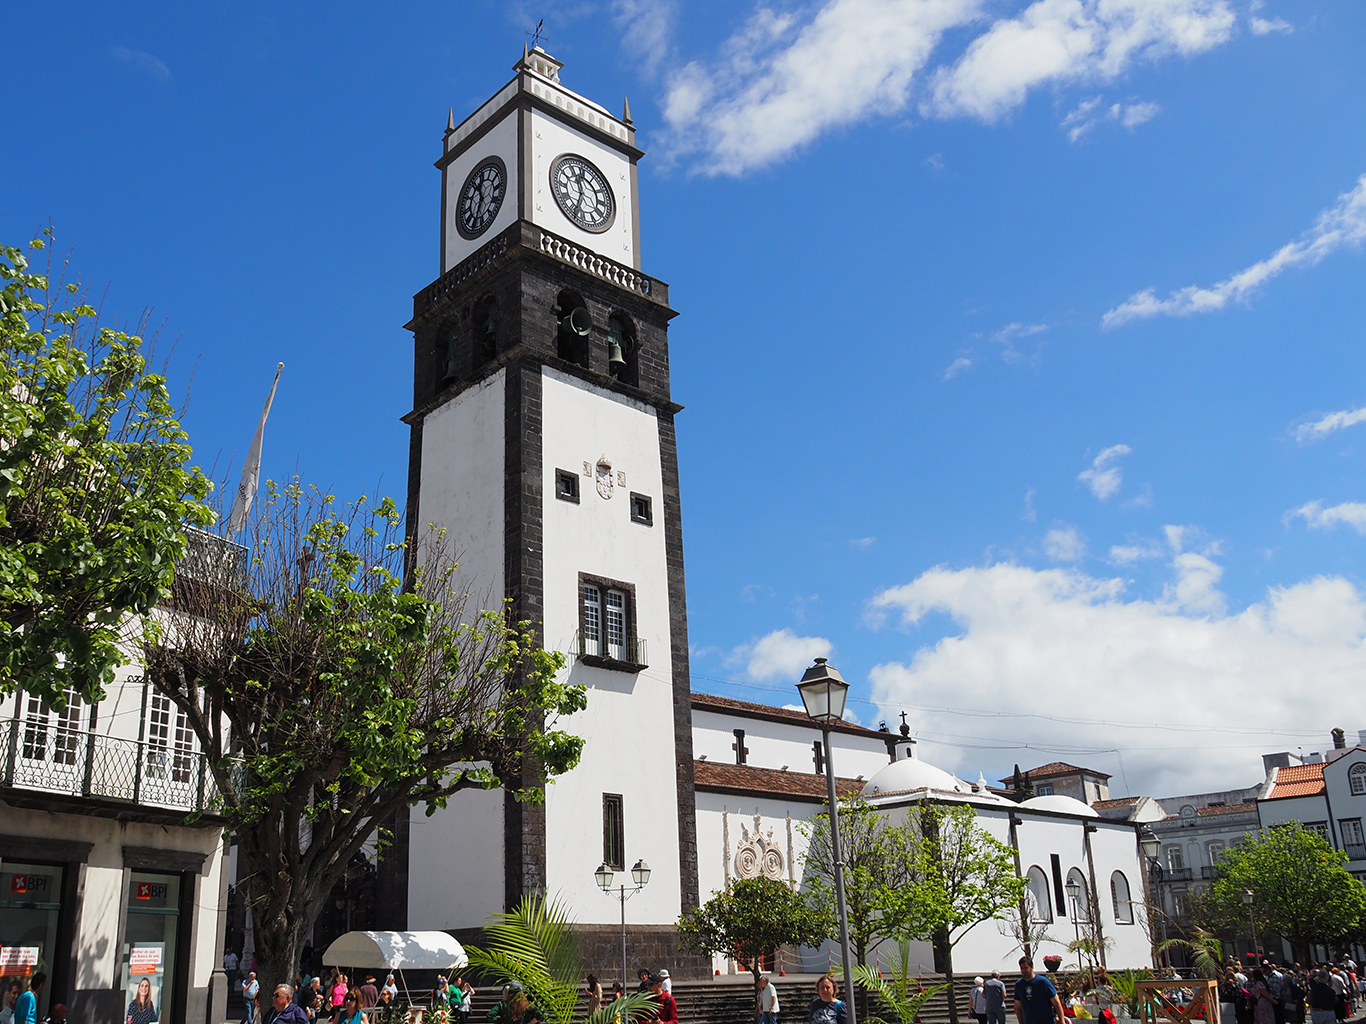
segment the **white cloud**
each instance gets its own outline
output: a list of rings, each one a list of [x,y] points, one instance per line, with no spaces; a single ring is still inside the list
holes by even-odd
[[[1137,62],[1175,54],[1190,56],[1218,46],[1229,38],[1236,18],[1225,0],[1037,0],[1015,17],[1000,19],[971,43],[958,63],[935,72],[931,97],[924,109],[941,116],[964,114],[992,122],[1024,102],[1029,89],[1049,83],[1113,80]]]
[[[1096,498],[1104,501],[1118,491],[1122,483],[1122,469],[1113,463],[1118,459],[1131,453],[1131,448],[1124,444],[1116,444],[1101,451],[1093,461],[1092,466],[1078,475],[1077,480],[1086,484]]]
[[[1086,541],[1075,526],[1063,524],[1052,528],[1044,537],[1044,549],[1048,557],[1056,561],[1073,562],[1080,560],[1085,555]]]
[[[667,0],[613,0],[612,7],[613,15],[622,36],[622,46],[641,66],[650,78],[659,73],[670,52],[670,40],[677,15],[676,4]]]
[[[1253,15],[1249,20],[1250,29],[1254,35],[1263,36],[1273,33],[1293,33],[1293,27],[1281,18],[1265,19]]]
[[[973,360],[966,357],[958,357],[945,369],[942,379],[945,381],[952,379],[973,366]]]
[[[966,24],[978,15],[979,0],[828,0],[804,24],[793,14],[761,8],[725,43],[717,60],[708,65],[695,61],[676,72],[669,84],[663,108],[674,152],[699,154],[699,169],[708,174],[739,174],[780,159],[829,130],[902,109],[908,104],[913,76],[925,65],[945,30]]]
[[[1002,346],[1002,359],[1008,363],[1022,363],[1031,359],[1016,347],[1015,340],[1034,336],[1049,330],[1048,325],[1043,323],[1029,324],[1018,322],[1011,322],[990,336],[989,340]],[[1037,357],[1037,349],[1034,356]]]
[[[1144,539],[1131,544],[1112,546],[1109,551],[1109,558],[1111,562],[1121,565],[1130,565],[1139,561],[1162,557],[1166,552],[1160,543],[1151,539]]]
[[[1116,102],[1102,108],[1103,97],[1098,95],[1084,100],[1063,119],[1060,126],[1067,131],[1069,141],[1076,142],[1104,120],[1120,124],[1131,130],[1155,117],[1162,110],[1156,102],[1142,102],[1125,104]]]
[[[1187,286],[1163,299],[1151,288],[1135,294],[1103,316],[1101,325],[1107,328],[1121,325],[1130,321],[1160,315],[1184,316],[1220,310],[1230,302],[1248,299],[1257,288],[1289,267],[1316,264],[1343,246],[1359,246],[1366,238],[1366,174],[1362,174],[1353,190],[1341,195],[1333,206],[1321,213],[1313,227],[1298,239],[1282,247],[1271,256],[1210,287]]]
[[[1015,17],[997,20],[978,33],[957,60],[933,68],[930,61],[948,33],[981,21],[986,0],[823,0],[808,14],[761,7],[731,35],[712,59],[691,61],[670,75],[663,104],[670,156],[690,158],[701,173],[737,175],[773,163],[828,132],[876,118],[899,115],[916,100],[924,117],[971,116],[990,123],[1024,102],[1031,89],[1052,84],[1113,81],[1137,63],[1172,55],[1191,56],[1215,47],[1230,38],[1235,19],[1227,0],[1037,0]]]
[[[1062,759],[1115,772],[1108,748],[1119,748],[1132,792],[1157,796],[1256,783],[1262,776],[1260,754],[1323,740],[1343,706],[1355,706],[1366,665],[1366,599],[1350,582],[1333,576],[1268,590],[1263,600],[1232,616],[1219,611],[1216,566],[1191,561],[1178,566],[1175,585],[1160,600],[1128,599],[1122,582],[1064,569],[1037,570],[1011,564],[956,570],[936,567],[908,584],[876,594],[872,606],[913,626],[930,613],[947,613],[962,632],[916,650],[908,662],[877,665],[871,672],[875,701],[887,711],[910,705],[989,709],[1009,717],[996,726],[988,720],[914,712],[916,731],[945,737],[945,745],[921,749],[945,768],[975,771]],[[1258,709],[1252,717],[1229,714],[1233,705]],[[1050,719],[1085,718],[1091,722],[1072,723]],[[1268,735],[1273,729],[1306,736]],[[1023,743],[1045,751],[1020,752]]]
[[[1022,514],[1022,520],[1033,523],[1038,519],[1037,511],[1034,506],[1034,500],[1037,495],[1037,489],[1031,488],[1025,493],[1024,504],[1024,510]]]
[[[1308,441],[1319,440],[1337,431],[1357,424],[1366,420],[1366,406],[1359,409],[1336,411],[1323,416],[1317,420],[1299,425],[1295,431],[1296,440],[1302,444]]]
[[[943,173],[945,170],[945,165],[941,153],[937,152],[923,160],[922,164],[930,168],[937,173]]]
[[[163,61],[151,54],[143,51],[136,51],[123,46],[117,46],[112,51],[112,55],[117,59],[134,67],[155,79],[164,80],[171,78],[171,71]]]
[[[1303,518],[1309,527],[1315,529],[1328,529],[1340,524],[1351,526],[1360,533],[1366,535],[1366,503],[1348,502],[1325,508],[1320,501],[1312,501],[1286,514],[1286,519]]]
[[[732,653],[730,662],[743,664],[746,676],[753,681],[759,682],[780,677],[796,680],[816,657],[828,657],[833,649],[832,643],[825,638],[800,636],[785,628],[770,633],[749,644],[736,648]]]
[[[851,546],[865,551],[875,545],[877,538],[872,536],[849,540]]]

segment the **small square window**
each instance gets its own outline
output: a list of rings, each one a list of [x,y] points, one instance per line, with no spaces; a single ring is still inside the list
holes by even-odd
[[[632,521],[646,525],[652,525],[653,521],[652,510],[652,502],[651,497],[632,492],[630,496],[630,512]]]
[[[555,489],[556,497],[560,500],[576,503],[580,501],[579,479],[578,474],[557,468],[555,480]]]

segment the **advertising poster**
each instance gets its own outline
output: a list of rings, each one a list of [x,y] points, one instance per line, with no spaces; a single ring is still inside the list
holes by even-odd
[[[35,971],[40,959],[41,946],[0,946],[0,977],[28,977]]]
[[[156,1024],[160,1019],[165,963],[165,943],[135,943],[129,947],[125,989],[127,1001],[125,1024]]]

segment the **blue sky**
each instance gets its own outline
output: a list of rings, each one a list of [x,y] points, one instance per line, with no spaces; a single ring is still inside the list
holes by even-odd
[[[25,76],[9,118],[11,186],[0,212],[0,237],[12,245],[52,219],[60,250],[119,318],[151,308],[178,388],[193,382],[187,426],[205,466],[241,462],[276,361],[287,363],[265,443],[266,475],[303,474],[340,494],[403,493],[410,370],[409,299],[438,273],[438,150],[448,107],[460,118],[500,86],[539,17],[568,86],[615,109],[627,93],[647,156],[640,173],[643,268],[672,285],[671,348],[681,454],[693,667],[696,687],[781,704],[812,654],[827,653],[852,682],[863,722],[908,709],[925,757],[973,778],[1061,758],[1115,773],[1115,791],[1167,793],[1258,782],[1262,751],[1324,748],[1329,728],[1364,729],[1366,425],[1349,414],[1365,406],[1366,5],[1218,0],[817,0],[765,5],[609,0],[600,3],[332,5],[325,20],[303,5],[31,5],[8,13],[0,54]]]

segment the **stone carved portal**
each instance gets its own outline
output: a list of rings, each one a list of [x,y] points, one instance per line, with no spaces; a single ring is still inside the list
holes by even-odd
[[[763,831],[760,814],[756,811],[754,818],[754,827],[752,831],[742,822],[741,827],[741,839],[736,851],[734,864],[736,876],[742,879],[764,877],[781,882],[784,878],[785,862],[783,854],[773,838],[773,829]]]

